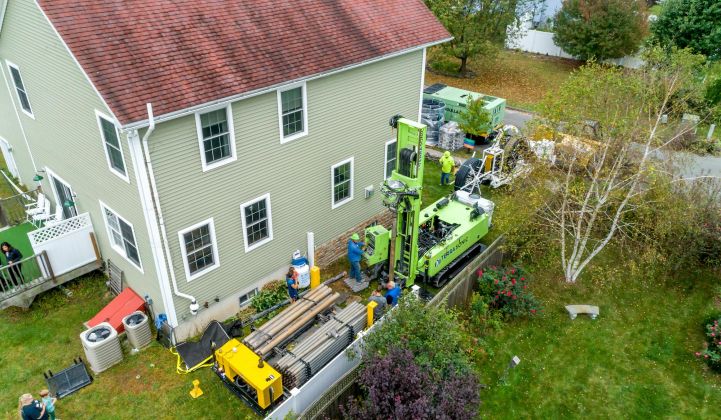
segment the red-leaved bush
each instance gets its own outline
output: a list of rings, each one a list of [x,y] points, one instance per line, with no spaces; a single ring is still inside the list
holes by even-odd
[[[491,267],[484,270],[479,270],[479,294],[484,297],[490,309],[501,311],[504,315],[517,316],[535,315],[540,309],[540,305],[528,288],[529,281],[527,273],[519,267],[513,266],[505,268]]]
[[[358,380],[365,397],[349,399],[348,403],[340,407],[343,417],[349,419],[467,419],[476,418],[480,404],[480,385],[474,374],[470,372],[465,373],[451,372],[444,378],[432,369],[423,368],[416,363],[413,354],[410,350],[397,346],[392,348],[383,356],[365,358]]]

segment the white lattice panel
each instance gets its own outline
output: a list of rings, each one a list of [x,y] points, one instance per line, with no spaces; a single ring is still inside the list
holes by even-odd
[[[60,222],[28,233],[31,244],[34,248],[47,242],[77,232],[88,229],[89,227],[92,232],[92,224],[88,212],[75,217],[63,220]]]

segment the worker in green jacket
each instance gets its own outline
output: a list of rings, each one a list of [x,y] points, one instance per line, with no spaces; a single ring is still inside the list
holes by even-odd
[[[450,175],[455,163],[454,159],[451,155],[450,151],[445,151],[443,155],[439,161],[441,165],[442,174],[441,175],[441,185],[445,185],[450,183]]]

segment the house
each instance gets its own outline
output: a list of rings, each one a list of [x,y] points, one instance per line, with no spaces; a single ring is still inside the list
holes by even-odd
[[[342,253],[343,234],[371,223],[383,209],[378,197],[365,198],[364,188],[381,183],[394,149],[387,120],[397,113],[417,119],[420,109],[426,48],[449,40],[449,34],[419,0],[376,1],[366,0],[300,0],[295,2],[207,0],[97,2],[92,0],[0,0],[0,147],[14,174],[28,187],[39,185],[67,217],[88,212],[95,227],[100,252],[123,270],[126,284],[150,299],[155,313],[165,313],[179,338],[191,335],[210,319],[228,317],[264,283],[286,271],[293,250],[305,248],[307,232],[314,232],[320,263]],[[201,306],[198,315],[191,314],[190,304],[194,300]]]

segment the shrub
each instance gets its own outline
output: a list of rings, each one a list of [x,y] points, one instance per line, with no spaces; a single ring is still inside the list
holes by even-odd
[[[489,304],[489,299],[476,292],[474,292],[471,299],[470,310],[470,318],[471,324],[479,330],[483,330],[489,328],[496,329],[500,329],[502,325],[502,313],[498,311],[492,310]]]
[[[490,124],[492,120],[490,112],[485,109],[485,103],[482,98],[480,98],[473,100],[469,98],[465,107],[461,112],[459,118],[459,128],[468,134],[478,136],[487,136],[492,128]]]
[[[500,268],[492,267],[478,273],[479,277],[480,295],[489,300],[488,304],[491,309],[499,311],[505,315],[515,317],[533,315],[537,313],[540,309],[540,305],[528,288],[529,281],[526,273],[519,267],[514,266],[506,268]]]
[[[426,304],[412,295],[402,297],[398,305],[373,332],[366,337],[365,344],[365,354],[372,358],[386,356],[390,348],[396,346],[400,343],[404,343],[404,348],[412,353],[418,365],[445,375],[451,372],[469,372],[471,364],[467,355],[463,349],[467,347],[461,328],[461,323],[456,313],[442,306],[437,307]]]
[[[696,356],[702,358],[710,368],[717,372],[721,372],[721,329],[718,322],[721,321],[721,317],[719,317],[705,324],[706,340],[706,348],[702,351],[696,353]]]
[[[390,348],[384,356],[366,358],[360,373],[358,381],[364,393],[364,398],[352,399],[344,406],[340,407],[344,418],[355,419],[379,419],[383,418],[412,419],[464,419],[476,417],[480,403],[480,384],[474,375],[453,372],[445,377],[441,376],[435,371],[426,369],[415,361],[413,352],[403,347],[403,343],[397,343]]]
[[[276,280],[265,284],[251,302],[251,306],[258,312],[265,310],[287,299],[288,298],[286,286],[285,282],[281,280]]]

